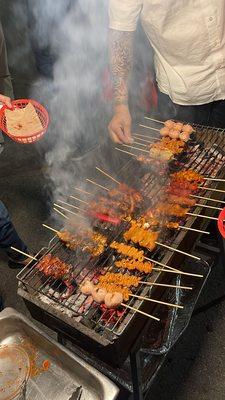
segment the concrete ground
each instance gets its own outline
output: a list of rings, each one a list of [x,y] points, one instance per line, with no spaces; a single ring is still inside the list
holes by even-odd
[[[213,400],[225,400],[225,304],[223,302],[195,316],[194,315],[188,328],[167,359],[150,391],[149,400]],[[49,216],[48,203],[48,179],[45,174],[45,165],[43,157],[35,145],[25,146],[16,144],[6,138],[4,151],[0,157],[0,198],[7,205],[17,230],[32,251],[36,251],[46,244],[50,234],[44,230],[41,225]],[[4,254],[0,254],[0,292],[4,295],[5,306],[13,307],[23,313],[28,314],[23,302],[17,295],[16,271],[10,270],[7,265],[7,261]],[[218,296],[222,296],[225,292],[225,271],[220,259],[215,267],[199,302],[203,304]],[[29,91],[34,82],[37,75],[32,59],[32,55],[30,52],[28,74],[20,74],[19,66],[12,65],[13,79],[15,97],[24,97]],[[12,56],[12,44],[9,32],[9,23],[7,19],[6,34],[9,39],[9,52]]]

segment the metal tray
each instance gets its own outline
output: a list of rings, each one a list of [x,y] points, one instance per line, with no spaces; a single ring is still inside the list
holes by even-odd
[[[0,313],[0,346],[10,347],[10,345],[14,345],[21,346],[22,342],[27,340],[37,351],[39,361],[48,359],[50,362],[50,366],[48,370],[36,376],[31,375],[26,384],[26,396],[17,398],[27,400],[68,400],[77,398],[75,394],[78,387],[82,386],[82,395],[80,400],[115,400],[119,391],[117,387],[107,378],[71,352],[46,335],[25,317],[21,314],[11,308],[7,308]]]

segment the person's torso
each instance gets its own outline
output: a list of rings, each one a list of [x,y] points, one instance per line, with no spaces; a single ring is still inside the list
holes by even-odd
[[[225,4],[224,0],[144,0],[141,14],[142,24],[155,52],[155,62],[157,78],[160,89],[164,92],[169,94],[173,101],[182,104],[199,104],[219,99],[225,97]]]

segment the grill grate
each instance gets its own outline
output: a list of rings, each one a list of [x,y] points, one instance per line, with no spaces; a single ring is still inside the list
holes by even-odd
[[[63,312],[70,311],[76,320],[82,324],[87,325],[100,336],[108,336],[109,331],[115,338],[123,333],[135,315],[133,311],[124,310],[118,315],[117,311],[111,312],[105,311],[101,313],[98,306],[88,303],[87,298],[75,288],[73,294],[67,299],[62,296],[66,294],[66,288],[62,281],[55,280],[46,277],[35,268],[35,263],[30,267],[26,267],[18,274],[18,278],[25,286],[30,293],[38,293],[40,299],[47,298],[51,301],[53,305],[60,307]],[[225,131],[196,125],[197,144],[193,146],[185,159],[181,160],[182,168],[190,168],[194,169],[203,175],[213,177],[217,176],[220,177],[225,175],[222,166],[225,160]],[[97,273],[101,272],[103,268],[108,271],[115,271],[114,262],[119,256],[114,254],[112,250],[109,250],[104,257],[96,258],[91,257],[81,251],[72,251],[66,248],[58,240],[54,239],[53,242],[44,253],[44,255],[50,253],[55,256],[57,256],[65,262],[72,265],[74,281],[79,285],[84,279],[94,279]],[[152,204],[158,200],[163,191],[162,181],[164,184],[167,179],[167,175],[159,179],[153,174],[148,172],[138,164],[140,173],[135,182],[133,182],[133,176],[137,176],[137,161],[131,158],[120,171],[121,179],[129,184],[131,181],[141,191],[143,195],[151,200]],[[149,256],[154,260],[166,263],[168,259],[172,256],[172,253],[158,247],[149,255],[147,251],[145,256]],[[177,247],[188,233],[176,231],[163,239],[165,243]],[[135,274],[146,280],[154,282],[159,278],[160,272],[142,276],[138,271]],[[134,294],[144,296],[152,290],[144,285],[139,285]],[[126,225],[125,222],[117,232],[115,236],[111,235],[111,240],[119,240]],[[138,309],[142,301],[132,298],[126,303]],[[186,219],[185,226],[192,226],[196,221],[195,217]],[[193,212],[207,212],[198,206],[192,208]],[[207,186],[214,187],[218,185],[214,182],[210,182]],[[201,190],[201,196],[208,192]],[[210,191],[206,196],[210,198]],[[143,210],[138,210],[139,215]],[[202,204],[207,203],[203,199]]]

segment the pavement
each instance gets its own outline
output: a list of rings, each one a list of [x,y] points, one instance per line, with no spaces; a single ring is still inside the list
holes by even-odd
[[[185,333],[172,350],[162,368],[149,393],[148,400],[225,400],[225,302],[222,301],[209,309],[193,316]],[[13,221],[20,235],[32,251],[37,251],[49,241],[49,233],[42,228],[41,224],[49,218],[51,198],[49,189],[50,185],[49,177],[46,171],[46,166],[43,149],[35,145],[26,146],[17,144],[6,138],[4,150],[0,157],[0,180],[1,200],[7,205]],[[17,282],[16,277],[17,271],[8,269],[6,256],[1,252],[0,257],[0,292],[4,298],[5,306],[13,307],[17,310],[29,316],[28,312],[22,300],[17,294]],[[199,306],[225,294],[225,275],[224,260],[219,257],[200,299]],[[15,97],[23,97],[35,83],[37,73],[30,52],[28,73],[24,76],[18,66],[12,65]],[[7,21],[6,32],[6,37],[9,37],[8,48],[10,55],[9,59],[12,60],[13,44],[10,40],[10,25]],[[21,35],[19,41],[25,40]],[[7,2],[2,3],[7,7]]]

